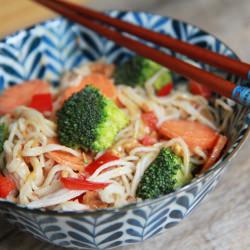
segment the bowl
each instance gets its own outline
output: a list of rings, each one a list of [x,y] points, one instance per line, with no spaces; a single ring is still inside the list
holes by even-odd
[[[73,212],[44,211],[37,209],[30,209],[2,200],[0,202],[0,211],[10,222],[15,224],[22,230],[32,234],[37,238],[64,247],[78,249],[106,249],[141,242],[166,231],[177,224],[191,213],[194,209],[215,186],[232,158],[236,155],[240,147],[245,140],[249,131],[247,120],[248,110],[228,100],[234,111],[233,115],[227,125],[227,134],[230,139],[222,157],[217,164],[206,173],[195,179],[189,184],[174,192],[154,200],[148,200],[143,202],[133,203],[124,207],[115,209],[102,209],[94,211]],[[0,41],[0,90],[13,85],[27,79],[39,78],[47,80],[57,86],[62,73],[75,67],[86,61],[91,61],[104,56],[109,62],[119,63],[133,54],[128,49],[122,48],[91,31],[60,17],[36,25],[27,29],[21,30],[7,37]],[[110,11],[109,15],[171,36],[231,57],[237,58],[236,54],[226,45],[214,36],[193,25],[167,17],[142,12]],[[223,74],[226,79],[241,83],[239,79],[229,74]],[[211,67],[201,64],[202,67],[209,71],[221,74],[222,73]],[[180,57],[179,55],[164,49],[168,53]],[[223,119],[223,112],[221,112],[221,119]]]

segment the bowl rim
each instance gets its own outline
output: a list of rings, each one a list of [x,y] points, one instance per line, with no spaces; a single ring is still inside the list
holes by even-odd
[[[49,215],[77,217],[88,216],[97,216],[105,214],[116,213],[121,213],[128,210],[133,209],[138,209],[145,206],[149,206],[153,204],[156,204],[164,200],[173,198],[182,192],[192,188],[205,179],[207,179],[213,175],[217,170],[217,176],[236,155],[239,151],[242,146],[247,140],[247,139],[250,134],[250,128],[249,125],[240,141],[236,147],[232,151],[224,161],[219,161],[215,164],[209,170],[195,178],[188,184],[168,194],[159,197],[155,199],[150,199],[142,201],[133,202],[124,206],[117,208],[108,208],[91,210],[81,211],[65,211],[47,210],[39,208],[30,208],[24,205],[17,204],[0,198],[0,204],[1,208],[13,208],[20,211],[38,215]],[[228,46],[225,42],[220,39],[215,35],[209,32],[198,26],[186,21],[169,16],[162,15],[148,11],[118,10],[114,9],[106,11],[108,13],[117,12],[122,13],[149,14],[155,16],[166,18],[189,25],[198,29],[208,35],[213,37],[221,43],[232,52],[237,60],[240,60],[239,56],[237,55],[235,51]],[[62,16],[57,16],[21,29],[9,34],[4,37],[0,39],[0,43],[5,43],[9,38],[13,38],[18,35],[19,35],[21,31],[27,32],[35,28],[39,25],[45,25],[58,20],[68,20]],[[244,110],[247,112],[247,109]]]

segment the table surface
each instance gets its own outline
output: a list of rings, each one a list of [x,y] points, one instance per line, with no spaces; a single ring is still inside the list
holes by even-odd
[[[21,28],[26,27],[34,23],[53,17],[56,14],[39,5],[28,0],[0,0],[0,21],[1,25],[0,32],[0,37],[15,31]],[[69,0],[75,2],[84,2],[88,0]]]
[[[249,154],[250,148],[250,143],[246,142],[237,156],[233,161],[223,177],[217,187],[188,218],[181,223],[164,234],[139,245],[123,248],[127,250],[135,250],[140,249],[149,250],[154,248],[156,250],[164,249],[173,250],[175,249],[182,250],[190,249],[195,250],[250,250],[250,184],[249,180],[250,174]],[[92,2],[88,5],[100,9],[130,9],[143,10],[170,16],[184,20],[195,24],[214,34],[218,37],[227,42],[230,47],[235,50],[242,59],[250,61],[250,7],[249,0],[241,0],[237,1],[233,0],[188,0],[156,0],[152,1],[138,0],[115,1],[113,0],[97,0]],[[58,250],[62,249],[37,240],[30,235],[17,230],[6,222],[0,216],[0,250],[17,250],[37,249]],[[12,9],[8,8],[8,15],[3,10],[7,8],[0,8],[0,18],[5,17],[7,21],[13,19],[14,14],[16,20],[21,19],[23,15],[21,1],[25,5],[28,1],[18,0],[19,5],[12,5]],[[32,11],[26,11],[26,21],[21,25],[27,25],[27,22],[33,22],[37,20]],[[11,31],[16,27],[16,22],[8,22],[8,27],[3,30],[0,28],[1,34]],[[5,6],[14,1],[4,0],[0,0],[1,6]],[[44,18],[51,14],[43,11],[39,18]]]

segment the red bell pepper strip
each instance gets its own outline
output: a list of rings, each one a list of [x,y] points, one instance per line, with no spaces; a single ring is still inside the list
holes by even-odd
[[[168,83],[164,86],[158,91],[157,91],[156,95],[161,97],[166,96],[172,91],[173,87],[173,83],[169,82],[171,83]]]
[[[148,135],[145,135],[140,141],[142,145],[146,146],[150,146],[156,143],[157,141],[157,139]]]
[[[107,152],[105,153],[97,159],[89,164],[89,165],[86,166],[85,169],[84,169],[87,174],[92,175],[99,167],[108,162],[116,160],[119,160],[119,157],[116,156],[110,152]]]
[[[202,169],[204,171],[208,170],[212,165],[216,163],[220,156],[222,151],[227,143],[227,137],[222,135],[219,135],[219,136],[216,143],[215,144],[214,148],[213,148],[211,153],[207,160]]]
[[[16,189],[16,185],[12,178],[8,176],[0,176],[0,198],[6,198],[9,194],[10,193]]]
[[[38,94],[33,96],[32,99],[32,100],[29,106],[30,107],[37,110],[42,113],[46,112],[50,112],[53,110],[52,99],[52,95],[50,93],[46,93],[44,94]]]
[[[203,96],[203,97],[207,98],[207,99],[211,97],[212,93],[212,91],[208,88],[200,84],[193,80],[190,80],[188,84],[189,88],[189,90],[192,94],[197,95]]]
[[[104,183],[92,182],[85,179],[87,178],[74,178],[68,177],[66,178],[62,177],[61,179],[61,183],[62,181],[64,187],[71,190],[82,190],[93,191],[101,189],[103,189],[109,185],[111,183]]]
[[[158,119],[155,114],[154,112],[150,111],[148,112],[146,112],[141,115],[141,117],[143,121],[147,126],[153,130],[156,130],[157,128]]]

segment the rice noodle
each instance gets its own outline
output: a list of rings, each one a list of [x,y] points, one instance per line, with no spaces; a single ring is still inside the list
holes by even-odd
[[[135,193],[145,171],[154,160],[162,148],[169,147],[181,157],[183,161],[182,171],[185,176],[190,174],[192,164],[203,165],[206,161],[209,153],[197,147],[191,152],[185,141],[180,137],[171,139],[160,139],[157,130],[153,131],[142,119],[142,113],[152,111],[157,117],[157,128],[165,121],[183,119],[197,121],[217,131],[223,131],[226,127],[232,113],[232,108],[227,99],[215,99],[214,107],[208,105],[208,101],[203,97],[190,94],[185,88],[174,89],[169,95],[162,97],[157,96],[155,92],[154,83],[166,70],[162,69],[155,74],[152,78],[145,82],[145,88],[139,87],[134,88],[122,85],[117,86],[117,97],[123,106],[122,110],[130,117],[130,124],[118,133],[112,146],[109,150],[118,155],[119,159],[105,163],[98,167],[91,176],[86,176],[88,181],[109,183],[108,187],[97,191],[101,201],[111,206],[119,207],[127,204],[132,200],[138,200]],[[42,208],[67,211],[76,210],[80,211],[90,209],[88,205],[79,203],[79,201],[73,199],[85,193],[85,190],[69,190],[64,188],[60,180],[61,176],[76,178],[85,173],[74,170],[66,164],[58,164],[54,159],[48,159],[48,152],[59,151],[67,153],[72,156],[79,157],[86,160],[94,161],[107,152],[105,151],[91,154],[82,150],[71,149],[56,142],[57,128],[55,121],[45,118],[49,116],[56,117],[54,113],[44,115],[34,109],[20,106],[15,111],[0,118],[0,122],[9,125],[9,135],[4,144],[4,152],[0,156],[0,165],[1,169],[6,161],[6,166],[2,173],[13,177],[16,183],[18,192],[9,194],[8,199],[31,208]],[[62,105],[60,94],[68,87],[76,86],[86,76],[91,73],[91,64],[87,64],[67,73],[62,79],[60,88],[52,90],[56,100],[53,103],[54,110],[58,110]],[[147,146],[142,145],[142,140],[145,136],[152,137],[157,141],[153,145]],[[224,120],[222,123],[220,109],[224,115]]]
[[[128,111],[131,116],[132,119],[138,116],[141,112],[137,105],[132,101],[125,96],[122,92],[118,90],[118,94],[117,92],[118,98],[122,104],[126,107]]]
[[[51,194],[61,189],[62,187],[61,181],[56,179],[54,181],[47,185],[44,185],[35,190],[34,189],[34,193],[38,198],[43,197]]]
[[[58,172],[65,171],[69,174],[69,177],[77,178],[78,175],[72,170],[73,169],[67,166],[59,165],[60,164],[53,166],[47,175],[47,177],[44,182],[43,185],[44,187],[50,185]]]
[[[86,192],[87,191],[81,190],[76,190],[60,189],[60,190],[54,193],[44,197],[38,200],[31,202],[27,204],[27,207],[32,209],[37,208],[42,208],[56,205],[62,203],[66,202],[76,197],[77,197]]]
[[[41,155],[48,152],[57,151],[63,151],[71,154],[77,157],[78,157],[82,154],[70,148],[56,144],[51,144],[41,147],[34,147],[32,148],[24,147],[23,153],[22,151],[23,156],[27,156],[31,157],[32,156],[36,156]]]
[[[76,201],[67,201],[54,207],[53,210],[71,211],[81,211],[88,210],[89,208],[89,207],[80,203]]]
[[[204,160],[208,159],[207,158],[207,155],[201,148],[197,147],[195,147],[194,151],[197,155],[198,156]]]
[[[138,162],[136,166],[136,169],[135,174],[132,181],[131,188],[131,193],[129,193],[133,196],[135,196],[135,193],[140,180],[143,174],[152,161],[154,160],[157,155],[157,152],[149,153],[142,156],[140,160]]]

